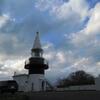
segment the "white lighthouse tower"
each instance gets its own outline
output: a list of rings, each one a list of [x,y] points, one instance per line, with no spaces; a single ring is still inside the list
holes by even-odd
[[[18,84],[18,91],[30,92],[31,91],[46,91],[47,87],[48,87],[48,83],[44,76],[46,68],[47,70],[48,68],[48,64],[44,58],[43,57],[43,49],[42,49],[39,37],[39,33],[37,31],[34,42],[33,47],[31,50],[31,56],[28,60],[28,63],[26,60],[25,65],[24,67],[26,67],[24,68],[28,70],[28,74],[26,74],[14,75],[13,78]]]
[[[41,56],[43,56],[43,49],[42,49],[39,37],[39,33],[37,31],[35,38],[33,48],[31,50],[31,57],[29,58],[29,62],[27,63],[25,63],[25,69],[28,69],[28,91],[45,91],[46,89],[46,81],[44,75],[45,74],[45,70],[48,69],[48,64],[47,64],[45,59]]]

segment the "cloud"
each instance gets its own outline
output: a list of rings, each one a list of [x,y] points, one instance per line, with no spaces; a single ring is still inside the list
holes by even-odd
[[[76,45],[81,46],[89,44],[93,41],[94,41],[97,35],[100,35],[100,22],[99,24],[100,16],[99,10],[100,8],[100,3],[99,3],[94,7],[96,8],[91,9],[91,15],[89,20],[85,28],[82,30],[76,33],[73,33],[72,36],[72,43],[74,43]]]
[[[67,19],[71,18],[69,17],[76,18],[78,18],[79,21],[84,19],[87,15],[88,11],[88,6],[85,0],[83,1],[84,0],[79,0],[75,1],[73,0],[68,1],[70,2],[66,2],[61,5],[62,6],[55,7],[55,10],[54,8],[52,12],[54,15],[55,13],[57,17],[62,20]],[[74,13],[74,17],[73,16]],[[73,21],[75,21],[74,19]]]
[[[99,11],[100,7],[100,3],[99,3],[94,7],[96,8],[92,9],[90,19],[87,25],[86,30],[87,30],[86,34],[100,34],[99,31],[100,33],[100,22],[99,24],[100,19],[100,15]]]
[[[98,5],[97,3],[93,9],[92,8],[90,12],[91,12],[90,18],[87,24],[86,23],[86,27],[79,31],[79,32],[71,34],[70,39],[72,44],[77,48],[79,48],[78,51],[81,50],[83,51],[84,56],[91,56],[93,57],[95,61],[100,61],[100,39],[99,41],[100,33],[100,22],[99,24],[100,16],[99,11],[100,7],[100,3],[98,3]]]
[[[55,17],[57,17],[59,19],[63,20],[69,18],[69,16],[73,15],[71,14],[76,14],[78,16],[79,15],[81,19],[82,19],[87,16],[88,9],[88,5],[86,1],[84,0],[85,1],[81,0],[73,1],[75,0],[69,0],[65,2],[62,0],[50,0],[52,1],[46,0],[39,0],[41,1],[37,1],[35,4],[35,7],[39,9],[41,11],[48,11],[51,15],[55,15]]]
[[[58,1],[60,0],[41,0],[37,2],[36,1],[35,7],[40,11],[44,13],[47,13],[48,14],[47,18],[48,17],[52,18],[50,22],[49,23],[50,26],[53,31],[57,31],[58,33],[61,32],[59,33],[68,32],[66,33],[71,32],[73,32],[73,30],[75,31],[81,28],[85,19],[86,19],[88,15],[88,11],[89,7],[86,1],[87,0],[82,1],[84,0],[79,0],[75,1],[73,0],[69,0],[66,2],[65,2],[62,0]],[[59,28],[59,31],[56,30]]]
[[[0,16],[0,28],[2,28],[7,22],[10,18],[8,15],[4,14]]]
[[[14,58],[15,59],[10,59],[2,60],[2,62],[0,62],[0,70],[1,78],[3,76],[8,77],[6,76],[10,76],[10,77],[14,75],[14,73],[15,71],[17,75],[18,74],[27,73],[27,70],[24,69],[25,59],[26,58],[20,58],[22,57],[16,59]]]
[[[22,1],[16,0],[9,0],[11,1],[3,0],[6,2],[2,2],[2,6],[0,6],[0,60],[0,75],[9,76],[13,75],[13,72],[16,71],[19,73],[27,72],[24,69],[24,61],[29,58],[30,54],[30,52],[33,42],[34,34],[36,31],[40,31],[43,44],[44,53],[44,57],[48,60],[50,68],[46,71],[46,77],[54,81],[59,78],[61,77],[65,77],[70,73],[77,70],[84,70],[96,76],[100,73],[100,70],[98,69],[100,65],[100,33],[100,22],[99,24],[100,16],[99,11],[100,7],[100,3],[97,2],[93,9],[91,8],[86,0],[76,0],[78,1],[72,0],[33,0],[20,0]]]
[[[94,75],[96,78],[99,74],[100,72],[99,68],[100,66],[99,62],[100,64],[100,59],[97,61],[95,61],[95,59],[92,55],[90,56],[80,56],[82,55],[75,53],[77,52],[70,51],[72,50],[68,51],[63,49],[56,50],[56,49],[53,44],[51,46],[50,44],[52,43],[47,44],[48,49],[47,47],[46,50],[44,47],[45,52],[44,56],[49,62],[49,68],[46,72],[46,78],[50,79],[52,83],[55,83],[59,78],[63,78],[66,77],[72,72],[79,70],[83,70],[90,74]],[[93,51],[95,51],[94,49]]]

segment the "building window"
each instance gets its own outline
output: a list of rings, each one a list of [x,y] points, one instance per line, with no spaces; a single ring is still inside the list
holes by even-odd
[[[28,83],[28,81],[25,81],[25,83]]]
[[[32,92],[34,89],[34,83],[32,83]]]
[[[44,92],[44,81],[42,81],[42,89]]]

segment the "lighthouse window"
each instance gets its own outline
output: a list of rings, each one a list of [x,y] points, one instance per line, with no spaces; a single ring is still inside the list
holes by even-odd
[[[40,53],[36,52],[35,51],[35,56],[38,57],[40,56]]]
[[[25,83],[28,83],[28,81],[25,81]]]
[[[41,57],[42,55],[42,53],[36,52],[32,52],[32,57]]]

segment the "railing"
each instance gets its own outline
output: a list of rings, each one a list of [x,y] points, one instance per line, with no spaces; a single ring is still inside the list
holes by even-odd
[[[46,60],[44,60],[44,64],[48,65],[48,61]]]
[[[47,91],[52,91],[56,90],[54,86],[46,79],[47,80],[45,80],[47,85],[48,85],[46,88]]]
[[[25,61],[25,65],[29,64],[30,62],[31,61],[27,60]]]

